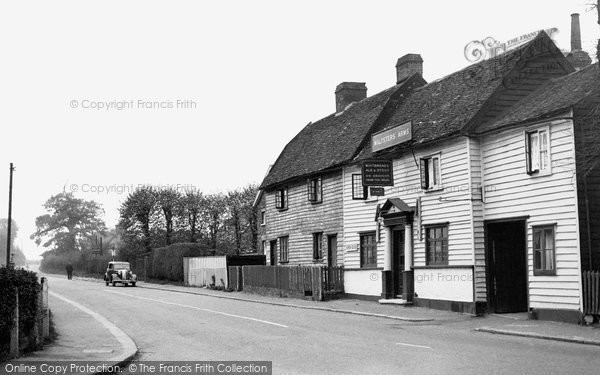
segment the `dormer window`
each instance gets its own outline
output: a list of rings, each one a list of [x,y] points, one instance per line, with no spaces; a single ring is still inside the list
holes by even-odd
[[[317,177],[319,178],[313,178],[308,180],[307,186],[308,194],[308,201],[312,202],[313,203],[318,203],[322,202],[322,182],[321,177]]]
[[[288,188],[287,187],[276,190],[275,198],[276,200],[276,208],[280,210],[284,210],[288,208]]]

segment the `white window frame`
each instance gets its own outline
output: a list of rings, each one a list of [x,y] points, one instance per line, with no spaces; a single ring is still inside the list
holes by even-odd
[[[438,190],[442,189],[442,162],[441,153],[436,153],[420,158],[420,169],[421,187],[423,190],[430,191]],[[437,171],[435,168],[435,160],[437,160]],[[424,171],[423,168],[427,168]]]
[[[526,171],[529,176],[538,176],[547,175],[552,173],[551,146],[551,135],[549,126],[544,126],[524,131],[526,163]],[[540,143],[542,139],[541,134],[543,134],[546,140],[545,147],[541,147]]]
[[[265,226],[266,224],[266,210],[264,209],[262,209],[260,214],[261,216],[261,222],[260,224],[261,226]]]

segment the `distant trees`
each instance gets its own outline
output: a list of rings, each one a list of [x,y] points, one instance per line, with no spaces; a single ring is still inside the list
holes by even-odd
[[[218,249],[222,252],[232,254],[256,252],[256,220],[252,205],[258,189],[256,185],[251,184],[242,188],[231,191],[226,194],[221,193],[207,194],[194,190],[180,191],[173,189],[159,189],[149,186],[141,188],[130,194],[120,207],[120,217],[119,228],[122,241],[120,251],[123,257],[129,259],[148,252],[153,248],[167,246],[174,243],[188,242],[204,244],[213,249]]]
[[[14,254],[13,260],[14,264],[18,266],[22,266],[26,265],[26,259],[24,255],[19,247],[15,245],[15,239],[17,236],[19,229],[16,223],[13,218],[11,225],[11,253]],[[4,218],[0,220],[0,264],[5,264],[6,262],[7,229],[8,219]]]
[[[29,237],[37,244],[57,253],[81,252],[94,234],[99,232],[103,232],[106,228],[105,224],[101,217],[103,216],[104,212],[100,205],[96,202],[75,198],[72,193],[60,193],[49,198],[43,206],[49,213],[36,218],[36,232]]]

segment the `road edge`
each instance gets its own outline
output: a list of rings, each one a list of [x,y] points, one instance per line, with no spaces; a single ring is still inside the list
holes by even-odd
[[[109,359],[108,362],[112,362],[112,366],[121,366],[131,361],[138,353],[138,348],[134,341],[121,329],[102,315],[92,310],[53,291],[49,291],[50,295],[72,305],[82,311],[91,316],[108,330],[117,340],[122,346],[124,353],[122,356]]]
[[[264,301],[223,295],[223,296],[192,291],[180,290],[162,287],[155,287],[149,286],[145,283],[143,284],[138,284],[138,287],[147,289],[160,290],[178,293],[199,295],[217,298],[264,304],[302,309],[317,310],[354,315],[367,316],[409,322],[428,322],[433,321],[436,319],[428,318],[412,318],[390,315],[366,312],[330,308],[326,307],[312,306],[306,306],[269,301]]]
[[[522,337],[529,338],[533,338],[543,340],[556,341],[579,344],[586,345],[596,346],[600,346],[600,340],[587,339],[582,337],[576,337],[548,335],[541,334],[530,332],[524,332],[509,330],[499,329],[488,327],[481,327],[479,328],[475,328],[474,331],[479,332],[503,335]]]

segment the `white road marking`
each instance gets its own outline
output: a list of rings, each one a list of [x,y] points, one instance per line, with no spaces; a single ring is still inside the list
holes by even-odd
[[[137,348],[135,344],[131,338],[123,331],[114,324],[104,317],[96,312],[80,304],[54,292],[50,291],[49,290],[49,294],[72,305],[77,308],[90,315],[105,327],[117,340],[121,345],[125,353],[133,353],[137,352]]]
[[[412,347],[427,349],[432,349],[431,347],[427,346],[413,344],[405,343],[396,343],[396,345],[398,345]]]
[[[105,291],[126,296],[160,303],[182,307],[198,310],[231,317],[253,321],[276,326],[284,328],[290,328],[286,325],[255,318],[238,315],[217,311],[198,307],[189,305],[170,302],[165,301],[151,298],[143,297],[115,291],[111,290],[105,290]]]

